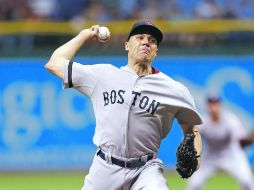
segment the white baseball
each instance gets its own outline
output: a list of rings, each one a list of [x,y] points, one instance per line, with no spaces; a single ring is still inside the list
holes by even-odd
[[[99,26],[98,38],[102,40],[105,40],[109,38],[110,34],[109,29],[107,27],[103,26],[101,26],[100,28]]]

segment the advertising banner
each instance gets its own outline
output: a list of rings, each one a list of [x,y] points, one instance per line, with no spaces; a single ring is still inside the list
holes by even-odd
[[[96,148],[93,144],[92,140],[95,127],[95,120],[92,106],[88,98],[73,89],[63,89],[61,80],[47,72],[44,66],[48,59],[37,58],[21,59],[5,59],[1,58],[0,64],[0,171],[35,170],[65,170],[88,169],[92,161]],[[247,131],[253,131],[254,115],[254,57],[248,56],[224,56],[222,57],[218,56],[210,57],[206,56],[198,57],[175,57],[163,56],[156,59],[153,66],[160,71],[179,81],[188,87],[195,100],[198,110],[203,114],[205,110],[205,101],[206,95],[210,92],[215,92],[220,94],[226,107],[230,109],[239,116]],[[175,166],[175,156],[176,148],[182,139],[182,134],[181,129],[175,121],[173,127],[168,136],[162,141],[159,156],[164,162],[166,167],[171,168]],[[73,61],[85,64],[110,63],[118,67],[127,64],[127,59],[123,57],[79,57]],[[251,146],[245,150],[253,166],[254,164],[254,148]]]

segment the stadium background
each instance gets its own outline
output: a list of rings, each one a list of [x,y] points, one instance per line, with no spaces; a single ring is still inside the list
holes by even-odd
[[[47,0],[43,1],[35,0],[0,0],[0,139],[0,186],[10,190],[15,188],[28,189],[78,189],[82,184],[83,177],[90,165],[95,149],[92,140],[95,122],[90,102],[80,94],[72,89],[62,90],[62,82],[47,72],[43,67],[49,58],[53,50],[70,39],[82,29],[97,24],[108,26],[111,32],[112,37],[109,43],[103,45],[98,43],[88,43],[78,54],[74,60],[85,64],[110,63],[119,66],[126,64],[126,53],[123,48],[127,33],[134,21],[142,19],[152,19],[165,33],[164,42],[160,45],[159,54],[153,65],[173,78],[182,82],[188,87],[195,98],[198,107],[201,112],[205,111],[204,103],[205,95],[212,90],[220,93],[226,106],[238,114],[248,131],[254,130],[253,122],[254,108],[253,104],[254,96],[254,2],[250,0],[196,0],[192,1],[182,0],[178,1],[172,0],[140,0],[136,1],[106,0],[95,1],[83,0]],[[183,183],[174,172],[175,162],[175,151],[182,138],[179,126],[175,122],[171,132],[162,143],[159,155],[164,162],[170,179],[175,179],[168,183],[172,189],[184,189]],[[220,173],[221,175],[205,187],[218,189],[218,184],[220,179],[226,184],[230,190],[239,188],[235,181]],[[254,164],[254,147],[250,146],[245,150],[253,168]],[[15,178],[19,183],[15,186],[11,181]],[[53,171],[59,173],[54,175],[47,173]],[[53,180],[57,187],[50,186]],[[74,179],[76,187],[73,181],[67,183],[69,179]],[[45,181],[37,181],[36,176]]]

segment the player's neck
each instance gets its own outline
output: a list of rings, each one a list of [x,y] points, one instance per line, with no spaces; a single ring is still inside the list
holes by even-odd
[[[134,64],[129,62],[128,64],[128,68],[129,66],[138,76],[142,76],[150,74],[152,74],[152,69],[151,64],[147,63],[136,63]]]
[[[219,115],[217,114],[212,114],[211,117],[213,122],[218,122],[219,120]]]

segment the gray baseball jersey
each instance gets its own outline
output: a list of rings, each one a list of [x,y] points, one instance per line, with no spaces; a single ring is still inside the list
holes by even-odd
[[[109,64],[83,65],[75,62],[70,62],[65,64],[64,77],[64,88],[73,87],[90,98],[92,102],[95,114],[96,122],[95,134],[93,140],[95,145],[111,155],[122,158],[136,158],[150,153],[157,154],[162,139],[167,135],[171,128],[174,118],[176,118],[180,124],[198,125],[203,121],[196,109],[194,101],[188,90],[180,83],[175,81],[161,72],[154,72],[154,74],[139,76],[131,69],[127,66],[118,68]]]
[[[254,190],[252,182],[253,181],[250,166],[242,148],[240,146],[239,140],[247,134],[239,119],[232,113],[224,109],[220,114],[220,118],[218,122],[211,121],[211,117],[205,116],[205,120],[204,124],[200,126],[200,132],[206,144],[204,154],[201,161],[201,165],[199,170],[195,172],[191,179],[189,183],[189,190],[196,190],[200,189],[207,179],[211,176],[218,170],[224,170],[237,179],[245,190]]]
[[[207,158],[210,159],[214,159],[214,157],[220,157],[226,155],[232,155],[236,151],[240,151],[242,152],[239,141],[242,138],[246,135],[246,132],[239,119],[232,113],[224,109],[220,115],[220,117],[219,122],[213,122],[209,116],[205,116],[205,121],[200,130],[201,135],[203,136],[206,142],[206,149],[205,153]]]

